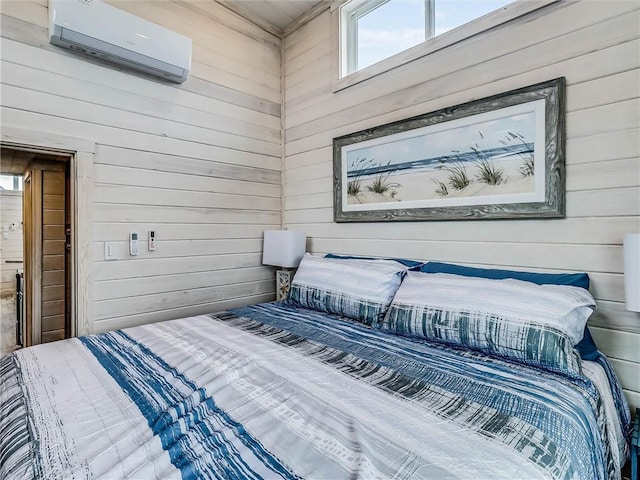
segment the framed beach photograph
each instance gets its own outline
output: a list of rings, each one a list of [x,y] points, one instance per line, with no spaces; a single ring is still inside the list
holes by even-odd
[[[333,140],[334,174],[334,221],[341,222],[406,221],[437,220],[542,218],[565,217],[564,102],[565,78],[560,78],[343,136]]]

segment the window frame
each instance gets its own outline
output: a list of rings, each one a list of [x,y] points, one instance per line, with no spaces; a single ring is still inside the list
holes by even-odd
[[[341,27],[343,34],[346,39],[346,44],[342,46],[341,67],[341,72],[346,72],[345,76],[350,75],[364,69],[357,70],[358,56],[358,21],[362,18],[392,0],[351,0],[345,2],[339,7],[341,11]],[[430,14],[434,10],[435,0],[422,0],[425,5],[425,18],[424,27],[425,39],[422,43],[430,38],[435,26],[435,21],[434,16]]]
[[[332,89],[334,93],[399,67],[464,40],[475,36],[539,9],[561,0],[517,0],[496,10],[437,36],[429,38],[417,45],[362,69],[349,74],[349,50],[357,49],[357,29],[349,28],[349,24],[353,25],[357,20],[389,0],[335,0],[331,7],[332,25],[333,56],[334,60]],[[429,9],[433,7],[434,0],[425,0],[426,36],[429,28],[433,31],[433,25],[429,25],[428,19],[432,18]]]

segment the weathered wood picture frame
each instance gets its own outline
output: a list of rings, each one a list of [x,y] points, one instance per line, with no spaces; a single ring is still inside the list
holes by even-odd
[[[417,221],[442,220],[556,218],[565,216],[565,112],[565,81],[564,77],[339,137],[333,140],[334,220],[338,222]]]

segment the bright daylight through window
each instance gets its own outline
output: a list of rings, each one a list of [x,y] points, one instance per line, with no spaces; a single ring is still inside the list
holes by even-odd
[[[394,55],[500,8],[514,0],[496,0],[492,1],[476,0],[368,0],[364,1],[352,0],[341,7],[342,42],[346,42],[342,49],[343,55],[342,76],[348,75]]]
[[[2,174],[0,177],[0,190],[17,191],[22,191],[22,176],[6,175]]]

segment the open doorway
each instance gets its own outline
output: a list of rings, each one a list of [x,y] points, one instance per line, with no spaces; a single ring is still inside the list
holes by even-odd
[[[9,262],[16,266],[13,284],[14,290],[9,294],[3,283],[2,353],[21,347],[72,337],[71,249],[70,178],[70,156],[44,153],[3,147],[1,151],[0,173],[5,176],[19,177],[21,189],[22,216],[20,220],[23,243],[22,252],[12,251],[5,254],[4,243],[2,250],[3,276]],[[3,217],[2,224],[3,231],[11,232],[19,220],[10,218],[8,223]]]
[[[96,152],[96,142],[90,139],[67,136],[31,128],[23,128],[4,124],[0,130],[0,147],[26,152],[38,153],[68,158],[70,174],[70,189],[68,201],[70,205],[71,218],[70,287],[71,300],[70,305],[71,337],[94,333],[91,271],[92,267],[92,228],[93,206],[93,181],[94,159]],[[1,161],[0,168],[4,168]]]

